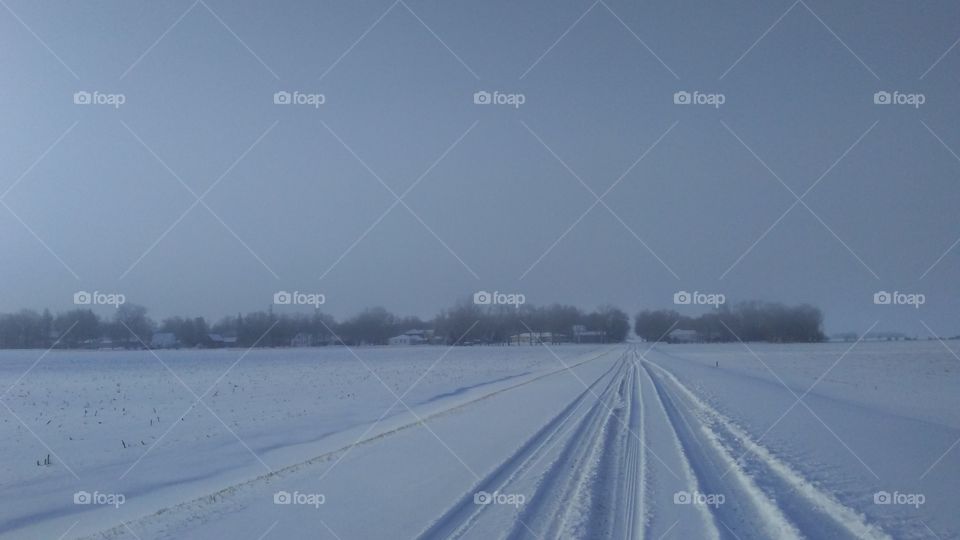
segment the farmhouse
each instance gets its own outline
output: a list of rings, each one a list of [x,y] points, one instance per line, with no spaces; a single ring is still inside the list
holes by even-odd
[[[205,336],[200,345],[206,348],[220,348],[237,346],[237,337],[222,336],[221,334],[211,333]]]
[[[413,329],[406,332],[400,335],[389,338],[388,341],[389,345],[395,346],[404,345],[416,345],[423,344],[428,342],[428,338],[425,331]]]
[[[527,332],[514,335],[510,337],[510,345],[538,345],[542,343],[554,344],[568,342],[570,338],[564,334],[548,332]]]
[[[301,332],[295,335],[290,341],[290,347],[309,347],[315,345],[314,341],[313,336],[307,333]]]
[[[606,336],[604,332],[600,331],[588,331],[586,326],[577,324],[572,327],[573,333],[573,342],[578,343],[602,343],[606,342]]]

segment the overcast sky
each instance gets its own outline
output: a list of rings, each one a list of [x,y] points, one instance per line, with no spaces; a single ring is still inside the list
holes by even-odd
[[[677,290],[723,293],[728,300],[762,299],[821,306],[830,332],[896,328],[916,335],[959,333],[960,247],[950,249],[960,236],[960,45],[960,5],[950,1],[768,2],[424,2],[419,0],[346,2],[41,2],[5,0],[0,12],[0,311],[71,308],[76,290],[116,292],[149,307],[154,318],[175,314],[221,315],[269,307],[275,290],[323,292],[328,312],[341,317],[376,304],[402,314],[428,315],[477,290],[520,292],[532,303],[615,304],[627,309],[671,307]],[[921,307],[873,304],[875,291],[924,293]],[[323,96],[323,104],[274,104],[277,91]],[[477,91],[497,92],[523,104],[475,104]],[[878,90],[921,104],[874,104]],[[678,91],[721,104],[674,104]],[[76,91],[107,103],[74,104]],[[704,309],[680,305],[690,315]]]

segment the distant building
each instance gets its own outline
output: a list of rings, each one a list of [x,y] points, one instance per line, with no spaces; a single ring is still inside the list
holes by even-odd
[[[219,334],[211,333],[205,336],[200,345],[205,348],[218,348],[231,347],[236,345],[237,341],[237,337],[225,337]]]
[[[587,330],[585,325],[578,325],[580,324],[572,326],[573,333],[573,337],[572,341],[575,343],[602,343],[606,342],[606,336],[604,332],[600,331],[591,331]]]
[[[173,332],[159,332],[153,334],[150,344],[150,349],[162,349],[177,348],[181,345]]]
[[[309,347],[315,345],[315,343],[312,335],[302,332],[295,335],[290,341],[290,347]]]
[[[565,334],[546,332],[527,332],[511,336],[509,343],[512,345],[538,345],[542,343],[552,344],[568,342],[569,338]]]
[[[674,343],[694,343],[702,341],[700,334],[696,330],[675,329],[668,334],[667,341]]]
[[[421,330],[408,330],[408,331],[400,335],[392,337],[388,339],[388,344],[393,346],[406,345],[417,345],[426,343],[429,341],[429,337],[425,331]]]

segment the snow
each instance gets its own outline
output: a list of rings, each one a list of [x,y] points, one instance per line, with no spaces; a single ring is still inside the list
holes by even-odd
[[[909,538],[960,538],[960,522],[952,498],[960,477],[960,361],[939,341],[847,344],[577,345],[501,347],[398,347],[136,352],[3,351],[0,359],[0,427],[0,537],[8,538],[343,538]],[[74,504],[74,493],[122,494],[124,504]],[[918,504],[876,504],[877,492],[893,494]],[[37,466],[50,453],[52,464]]]

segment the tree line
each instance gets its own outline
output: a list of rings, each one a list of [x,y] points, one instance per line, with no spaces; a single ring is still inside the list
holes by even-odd
[[[713,312],[694,317],[684,316],[672,310],[643,310],[634,317],[634,329],[637,336],[649,341],[671,341],[674,329],[695,331],[694,341],[706,342],[760,341],[771,342],[820,342],[826,339],[823,329],[823,313],[817,308],[809,305],[787,306],[778,303],[751,301],[736,304],[733,308],[725,305]]]
[[[551,343],[571,341],[576,342],[622,342],[627,338],[630,328],[629,315],[614,306],[603,306],[591,312],[586,312],[574,306],[558,304],[540,307],[523,304],[518,307],[503,305],[478,305],[465,300],[440,313],[434,320],[435,332],[449,342],[496,344],[510,344],[513,338],[525,336],[524,343],[540,341]]]
[[[0,314],[0,348],[122,348],[133,349],[149,347],[155,334],[164,333],[174,336],[177,347],[224,346],[224,342],[215,339],[227,338],[230,347],[280,347],[294,345],[385,345],[390,338],[412,330],[421,330],[430,343],[468,345],[518,343],[518,336],[525,335],[527,344],[567,342],[581,340],[604,342],[622,342],[629,333],[629,317],[619,309],[609,306],[587,313],[574,306],[556,305],[541,307],[525,305],[518,307],[476,305],[468,301],[461,301],[430,320],[396,315],[381,307],[370,308],[342,321],[322,312],[279,314],[269,310],[229,316],[212,323],[201,317],[170,316],[158,322],[150,318],[145,307],[130,303],[121,304],[110,317],[102,317],[90,309],[80,308],[53,314],[46,308],[42,313],[26,309],[12,314]]]
[[[370,308],[342,321],[322,312],[277,314],[271,310],[229,316],[212,323],[201,317],[169,317],[157,322],[150,318],[145,307],[129,303],[121,304],[110,317],[102,317],[90,309],[80,308],[55,314],[30,310],[0,315],[0,348],[142,348],[150,346],[153,336],[158,333],[172,334],[178,347],[232,346],[243,347],[280,347],[294,345],[384,345],[393,337],[415,329],[429,343],[454,345],[510,345],[575,342],[615,343],[625,341],[630,331],[630,317],[615,306],[604,306],[589,312],[570,305],[480,305],[464,298],[429,320],[398,316],[381,307]],[[644,310],[635,315],[633,329],[637,336],[647,341],[669,341],[674,330],[693,331],[696,341],[708,342],[753,341],[784,342],[816,342],[825,340],[822,311],[810,305],[786,306],[776,303],[752,301],[729,307],[725,304],[715,311],[695,317],[685,316],[671,310]]]

